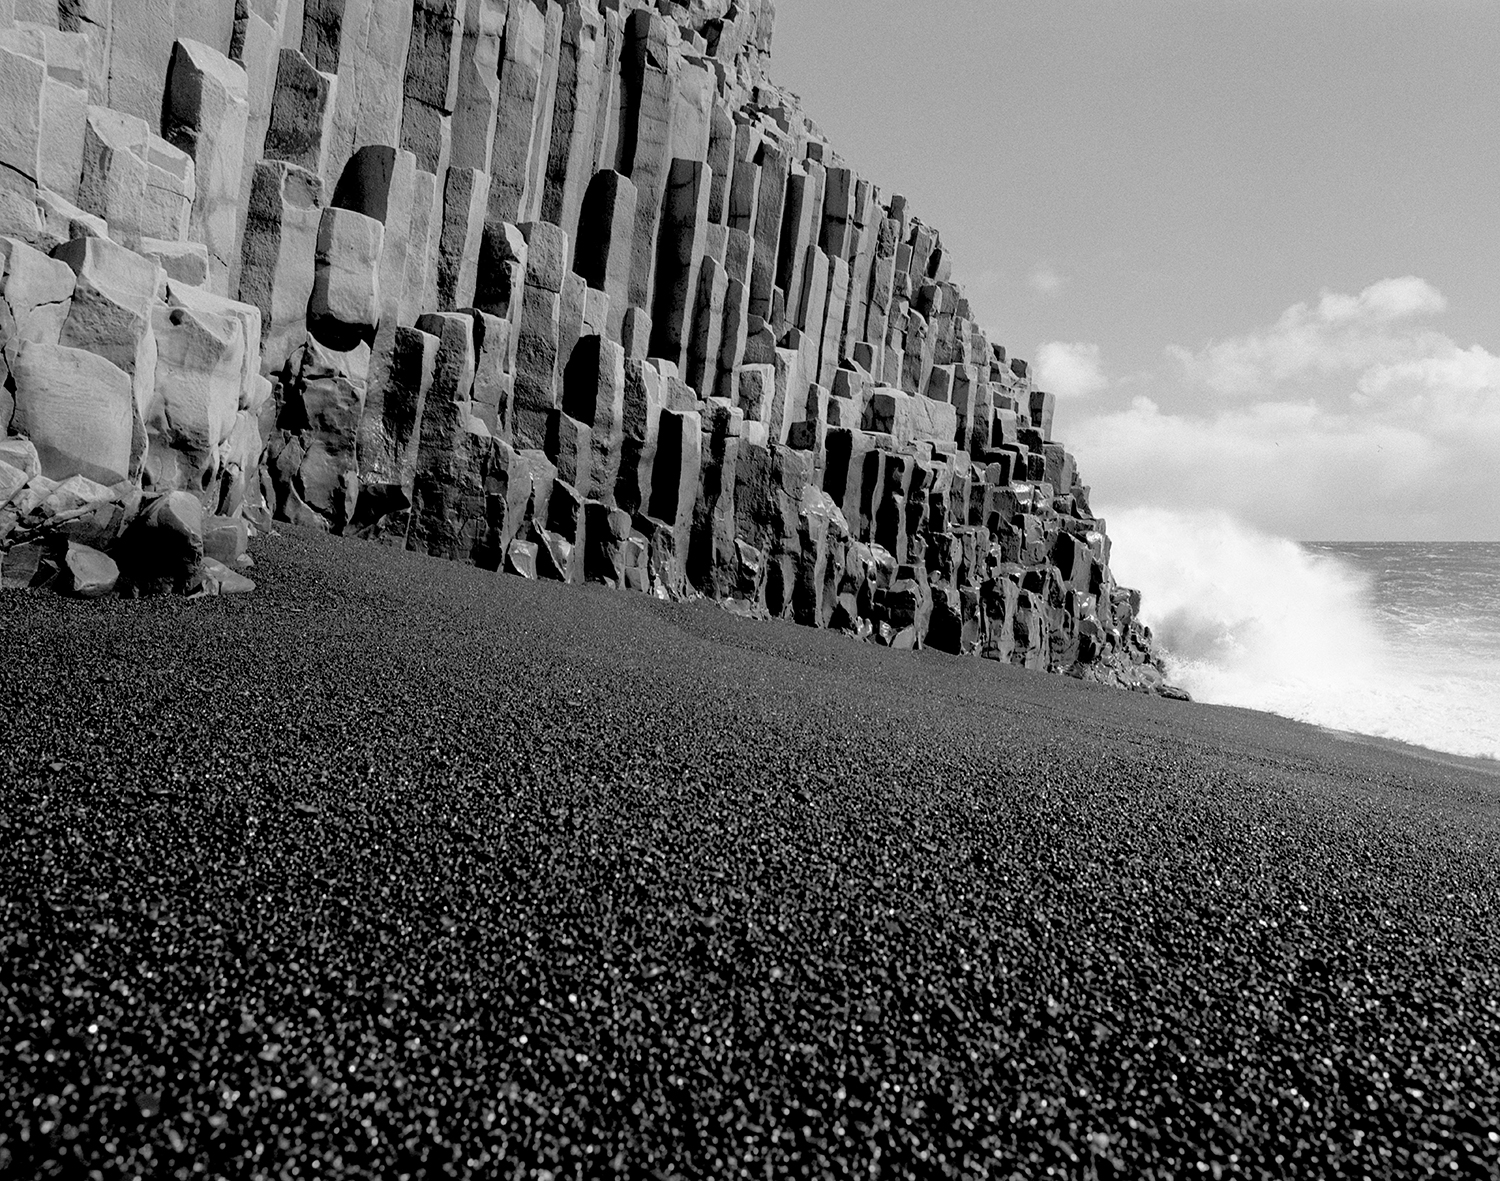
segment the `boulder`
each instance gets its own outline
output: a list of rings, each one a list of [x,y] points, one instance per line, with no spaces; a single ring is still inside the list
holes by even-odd
[[[257,586],[254,581],[240,574],[214,558],[205,557],[198,565],[186,587],[187,593],[194,596],[214,596],[244,594],[253,592]]]
[[[122,572],[136,588],[147,593],[162,591],[185,592],[204,558],[204,513],[200,501],[190,493],[178,491],[161,495],[148,503],[126,531],[116,552]]]
[[[112,593],[119,582],[120,569],[112,558],[96,549],[77,542],[68,542],[62,565],[69,592],[77,597],[88,599],[99,598]]]

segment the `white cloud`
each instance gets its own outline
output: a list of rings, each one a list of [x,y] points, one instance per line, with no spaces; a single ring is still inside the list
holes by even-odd
[[[1048,296],[1057,294],[1067,282],[1066,278],[1060,274],[1051,266],[1045,263],[1040,263],[1032,271],[1028,277],[1028,283],[1034,292],[1041,295]]]
[[[1479,346],[1463,347],[1422,320],[1442,313],[1447,301],[1422,279],[1383,280],[1352,296],[1326,293],[1315,304],[1297,303],[1268,327],[1192,350],[1173,346],[1147,397],[1081,419],[1063,431],[1095,489],[1095,507],[1171,504],[1224,510],[1271,532],[1330,539],[1500,538],[1500,358]]]
[[[1099,346],[1093,343],[1052,341],[1037,347],[1033,364],[1037,386],[1061,397],[1083,397],[1106,388],[1108,381],[1101,366]]]
[[[1373,366],[1394,364],[1427,354],[1453,342],[1433,331],[1407,327],[1401,322],[1438,314],[1447,308],[1443,295],[1418,277],[1381,280],[1354,296],[1325,292],[1316,304],[1293,304],[1271,327],[1214,343],[1196,352],[1174,345],[1167,350],[1185,381],[1226,397],[1267,396],[1291,383],[1304,383],[1309,377],[1343,375]]]

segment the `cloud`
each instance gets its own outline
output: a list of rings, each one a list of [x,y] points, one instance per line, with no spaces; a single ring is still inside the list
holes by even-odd
[[[1040,345],[1036,351],[1033,364],[1037,386],[1063,397],[1083,397],[1106,388],[1108,381],[1101,366],[1099,347],[1091,343],[1054,341]]]
[[[1420,279],[1410,277],[1377,282],[1355,295],[1325,293],[1314,303],[1297,303],[1268,326],[1192,350],[1173,346],[1145,395],[1125,403],[1119,382],[1094,412],[1064,430],[1095,490],[1095,507],[1162,504],[1221,509],[1271,532],[1312,539],[1500,539],[1500,358],[1477,345],[1464,347],[1426,322],[1447,308],[1442,294]]]
[[[1316,304],[1293,304],[1270,328],[1215,342],[1196,352],[1174,345],[1167,350],[1185,381],[1226,397],[1262,396],[1314,376],[1342,375],[1371,366],[1396,363],[1452,343],[1433,330],[1401,329],[1402,322],[1438,314],[1447,309],[1444,297],[1423,280],[1411,276],[1377,282],[1353,296],[1325,292]]]
[[[1032,290],[1038,294],[1045,296],[1051,296],[1057,294],[1068,281],[1047,263],[1040,263],[1032,270],[1027,281]]]

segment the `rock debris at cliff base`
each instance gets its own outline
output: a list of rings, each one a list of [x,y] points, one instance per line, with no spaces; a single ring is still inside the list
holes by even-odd
[[[586,588],[551,588],[298,532],[263,545],[257,594],[232,600],[79,603],[30,591],[0,598],[5,654],[0,765],[0,1174],[48,1175],[398,1178],[679,1177],[995,1177],[1248,1178],[1493,1176],[1500,1165],[1500,952],[1494,920],[1500,847],[1493,777],[1338,741],[1274,717],[1163,701],[999,666],[848,644],[830,635]]]
[[[0,93],[10,121],[0,140],[0,426],[35,446],[35,471],[0,467],[0,541],[13,584],[101,594],[109,578],[73,577],[80,564],[113,561],[135,517],[169,492],[197,498],[210,531],[280,519],[533,578],[596,583],[667,597],[705,595],[743,612],[843,630],[897,647],[929,646],[1156,689],[1162,678],[1133,596],[1109,575],[1109,541],[1068,451],[1053,438],[1053,399],[977,325],[941,236],[906,203],[853,171],[768,73],[773,0],[388,0],[0,0]],[[121,589],[222,589],[245,569],[217,564],[119,584]]]

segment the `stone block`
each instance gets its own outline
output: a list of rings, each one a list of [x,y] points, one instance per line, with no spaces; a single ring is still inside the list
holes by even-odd
[[[588,501],[585,505],[586,527],[586,542],[584,562],[584,580],[620,590],[626,586],[628,565],[627,546],[632,530],[631,518],[628,513],[596,501]]]
[[[438,339],[431,381],[423,403],[412,488],[412,506],[406,538],[407,548],[452,560],[468,560],[472,551],[465,544],[464,518],[475,515],[463,502],[471,492],[471,398],[476,365],[471,317],[461,313],[428,313],[419,318],[416,328]]]
[[[221,460],[240,410],[247,407],[247,380],[258,368],[261,329],[259,311],[186,287],[169,289],[168,301],[152,307],[152,325],[157,347],[154,386],[143,415],[148,438],[144,482],[155,490],[182,490],[199,497],[210,512],[220,504]]]
[[[375,219],[349,209],[330,208],[322,212],[317,245],[313,288],[308,306],[308,325],[311,332],[329,348],[344,351],[373,338],[381,307],[380,262],[385,228]]]
[[[766,420],[770,441],[780,444],[785,443],[790,426],[803,412],[809,383],[803,365],[802,355],[798,350],[778,348],[773,350],[774,389],[770,410]]]
[[[256,165],[264,158],[280,63],[281,39],[280,24],[285,21],[284,0],[277,0],[274,11],[256,12],[249,3],[236,4],[232,38],[228,56],[245,70],[247,90],[247,118],[240,173],[240,190],[235,207],[242,231]],[[237,291],[240,254],[235,254],[230,261],[229,291]]]
[[[559,364],[565,366],[577,342],[584,334],[584,321],[586,310],[588,288],[582,278],[570,272],[565,275],[560,295],[559,342]]]
[[[518,335],[511,426],[512,441],[516,447],[542,449],[546,445],[548,422],[556,403],[555,390],[557,381],[560,296],[541,288],[528,285],[523,293]]]
[[[697,411],[661,411],[653,468],[648,516],[664,524],[673,534],[680,578],[685,580],[685,563],[688,552],[702,450],[701,416]]]
[[[626,351],[627,359],[634,360],[645,360],[649,351],[649,341],[651,330],[650,316],[643,309],[632,307],[627,309],[621,326],[620,341]]]
[[[17,173],[34,185],[40,184],[44,120],[43,111],[47,74],[45,61],[5,44],[0,44],[0,110],[6,111],[6,117],[0,121],[0,165]]]
[[[210,284],[220,295],[227,289],[229,263],[240,254],[238,210],[249,111],[247,78],[243,67],[211,47],[186,38],[173,44],[162,110],[163,137],[194,160],[196,187],[189,227],[191,234],[208,247],[215,275]]]
[[[554,69],[561,32],[561,9],[556,7],[557,16],[549,21],[549,7],[526,2],[510,3],[504,36],[494,143],[490,163],[489,219],[521,223],[534,220],[540,204],[540,166],[549,153],[551,130],[551,95],[543,86],[551,40]]]
[[[111,6],[108,20],[109,32],[108,105],[116,110],[145,119],[155,127],[162,114],[162,81],[167,75],[176,33],[175,0],[123,0]]]
[[[735,391],[735,404],[742,412],[747,423],[769,424],[772,407],[775,397],[775,366],[771,364],[740,365],[735,371],[734,385]]]
[[[476,169],[488,175],[491,169],[499,98],[499,82],[508,7],[506,0],[462,0],[462,28],[455,95],[451,125],[451,166]]]
[[[318,177],[326,176],[333,136],[333,100],[338,92],[338,76],[320,71],[298,50],[282,50],[276,75],[276,88],[266,132],[266,159],[297,165]]]
[[[831,386],[840,361],[840,345],[850,286],[849,264],[842,257],[831,257],[830,262],[827,293],[822,324],[817,383],[826,386]],[[809,331],[817,334],[818,326],[809,326]]]
[[[73,270],[66,264],[18,241],[0,237],[0,438],[8,424],[12,404],[8,379],[16,354],[24,341],[57,345],[69,311],[76,280]]]
[[[711,224],[723,226],[728,224],[728,201],[734,166],[734,144],[735,128],[732,114],[727,104],[721,100],[714,103],[710,118],[710,133],[707,163],[711,172],[710,195],[708,215]]]
[[[1050,393],[1033,390],[1029,397],[1029,410],[1031,422],[1046,440],[1052,439],[1053,422],[1055,410],[1055,397]]]
[[[1076,467],[1073,455],[1059,444],[1048,443],[1043,446],[1045,482],[1051,485],[1059,495],[1067,495],[1072,489],[1076,481]]]
[[[513,343],[512,324],[507,320],[482,310],[471,311],[476,365],[473,393],[473,415],[482,421],[491,433],[508,440],[511,403],[513,360]]]
[[[700,270],[691,341],[687,353],[685,379],[702,398],[714,393],[722,348],[725,316],[725,303],[728,295],[729,281],[725,268],[711,257],[704,257]]]
[[[700,271],[703,255],[709,191],[707,166],[699,160],[677,159],[673,160],[663,203],[656,274],[651,353],[684,366],[691,339]]]
[[[146,186],[143,205],[138,220],[138,228],[141,235],[167,240],[183,240],[190,235],[192,212],[198,199],[198,183],[195,163],[189,155],[158,136],[150,135],[146,145]],[[193,235],[196,240],[202,240],[202,235]]]
[[[605,170],[597,173],[589,182],[582,202],[573,268],[592,288],[609,295],[610,317],[607,335],[614,339],[620,339],[625,313],[630,304],[630,281],[637,196],[635,185],[619,172]]]
[[[363,497],[359,470],[369,457],[356,450],[367,401],[367,381],[350,373],[345,357],[310,340],[293,354],[277,386],[275,427],[266,439],[265,464],[274,495],[274,515],[279,519],[323,530],[357,532],[353,524]],[[401,509],[408,507],[407,488],[401,492]],[[404,514],[399,531],[404,537]]]
[[[239,278],[239,299],[261,311],[264,336],[263,361],[271,371],[281,367],[305,336],[307,311],[315,283],[319,232],[322,218],[320,182],[313,173],[283,162],[263,162],[256,165],[245,222]]]
[[[753,235],[755,247],[751,281],[750,313],[771,320],[773,290],[777,285],[778,256],[781,242],[781,231],[791,159],[789,148],[768,143],[762,146],[757,162],[761,174]]]
[[[474,306],[500,318],[513,321],[518,313],[529,261],[528,244],[521,228],[507,222],[486,222],[482,236],[480,253],[476,263],[476,279]]]
[[[104,238],[77,238],[57,248],[53,255],[72,269],[76,277],[72,301],[58,339],[61,345],[85,349],[105,358],[130,375],[137,407],[144,407],[154,383],[156,344],[151,325],[151,307],[165,295],[165,277],[158,264]]]
[[[486,224],[486,210],[491,181],[489,176],[474,169],[453,167],[449,169],[444,189],[436,271],[436,299],[438,308],[448,310],[474,305],[481,244]]]
[[[633,514],[648,508],[660,417],[663,407],[663,390],[659,376],[653,368],[638,360],[626,360],[624,367],[624,385],[621,407],[621,452],[613,499],[622,509]]]
[[[381,223],[383,230],[379,269],[382,316],[398,317],[405,293],[417,158],[411,153],[380,144],[359,148],[348,160],[330,201],[332,207],[353,210]]]
[[[618,171],[632,179],[637,191],[635,227],[632,237],[632,260],[626,302],[633,307],[652,308],[657,252],[657,229],[673,153],[672,127],[677,74],[681,67],[681,53],[672,45],[667,21],[658,13],[636,9],[627,19],[622,60],[622,112]]]
[[[465,5],[459,0],[417,0],[413,5],[411,32],[407,51],[402,89],[405,104],[420,104],[443,114],[452,114],[457,102],[465,20]]]
[[[589,427],[590,458],[587,467],[588,479],[575,482],[587,499],[613,506],[621,472],[625,389],[625,355],[623,347],[596,335],[580,337],[565,367],[562,400],[563,413]]]
[[[442,193],[436,174],[418,169],[413,179],[411,216],[408,235],[407,266],[401,306],[398,313],[399,323],[410,324],[423,312],[437,309],[437,264],[442,226]]]
[[[372,350],[366,396],[358,420],[358,499],[354,521],[357,530],[374,537],[380,533],[381,522],[393,514],[401,518],[399,533],[404,545],[406,511],[410,506],[426,400],[435,376],[440,339],[416,328],[383,326]]]
[[[15,402],[12,429],[27,436],[35,448],[43,475],[57,481],[79,474],[107,485],[133,477],[141,452],[140,425],[130,375],[97,353],[77,348],[25,340],[16,351],[11,368]]]
[[[809,249],[816,246],[820,231],[825,173],[823,166],[815,161],[807,161],[798,169],[794,169],[788,177],[786,202],[778,256],[776,284],[786,295],[788,317],[797,327],[806,327],[801,314],[801,306],[806,294],[804,281]]]
[[[549,149],[543,178],[539,220],[558,225],[571,241],[577,236],[585,190],[595,170],[595,141],[608,47],[605,30],[606,19],[595,4],[575,1],[563,7]]]
[[[546,457],[556,466],[559,480],[578,490],[587,487],[591,478],[592,439],[590,427],[567,414],[561,407],[556,407],[549,415],[545,448]]]
[[[333,129],[329,157],[330,172],[341,173],[347,159],[362,144],[399,144],[405,68],[413,20],[413,4],[408,0],[396,4],[376,0],[309,0],[308,12],[319,6],[330,17],[336,8],[341,9],[336,68],[324,64],[330,55],[325,51],[320,57],[308,52],[305,37],[303,51],[319,69],[337,73],[341,82],[335,95]]]
[[[115,233],[139,234],[147,180],[146,152],[151,131],[145,121],[104,107],[93,106],[88,109],[77,199],[80,207],[107,220]]]
[[[527,243],[526,270],[526,284],[556,294],[562,293],[564,280],[569,271],[569,243],[567,235],[559,226],[545,222],[530,222],[519,227]]]

